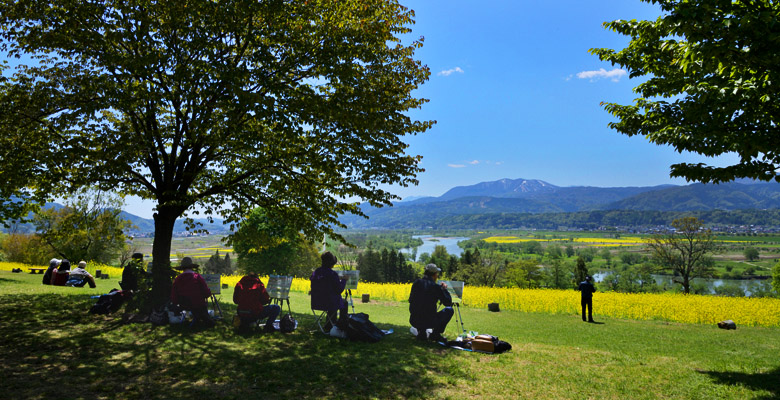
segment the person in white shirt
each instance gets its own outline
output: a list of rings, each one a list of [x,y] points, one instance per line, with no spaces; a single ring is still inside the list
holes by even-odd
[[[81,279],[82,283],[76,286],[83,286],[85,282],[90,284],[90,288],[95,288],[96,286],[94,277],[86,270],[86,261],[80,261],[76,269],[71,270],[70,274],[69,281],[75,279]]]

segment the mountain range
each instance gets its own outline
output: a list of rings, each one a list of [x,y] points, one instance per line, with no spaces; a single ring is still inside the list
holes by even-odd
[[[398,202],[392,207],[377,208],[365,205],[362,209],[369,219],[353,216],[344,216],[341,221],[351,228],[383,228],[425,226],[446,217],[482,214],[512,214],[571,213],[575,212],[623,210],[636,211],[673,211],[678,212],[724,210],[763,210],[780,208],[780,183],[761,183],[749,180],[717,184],[664,185],[645,187],[589,187],[585,186],[561,187],[540,180],[530,179],[502,179],[497,181],[483,182],[474,185],[454,187],[439,197],[427,197]],[[402,221],[415,221],[411,225]]]
[[[636,218],[636,214],[615,214],[614,211],[637,212],[670,212],[674,213],[749,210],[780,210],[780,184],[774,182],[768,183],[746,180],[717,184],[666,185],[643,187],[595,187],[583,186],[561,187],[537,179],[502,179],[495,181],[478,183],[474,185],[454,187],[439,197],[417,197],[398,202],[392,207],[375,208],[367,204],[360,206],[369,219],[351,215],[343,215],[340,220],[350,228],[364,229],[369,228],[385,229],[416,228],[448,225],[441,222],[456,219],[463,222],[458,226],[470,226],[480,221],[480,228],[488,228],[496,224],[483,221],[495,221],[497,215],[510,216],[593,212],[603,216],[605,211],[626,220],[626,215]],[[131,234],[146,234],[154,232],[154,221],[122,211],[121,217],[131,221],[136,227]],[[197,219],[204,229],[212,233],[223,233],[229,230],[218,218],[211,224],[205,219]],[[186,232],[183,220],[178,220],[174,232]],[[30,223],[16,230],[27,231],[34,229]],[[56,203],[50,203],[46,207],[62,207]],[[553,220],[542,215],[543,219]]]

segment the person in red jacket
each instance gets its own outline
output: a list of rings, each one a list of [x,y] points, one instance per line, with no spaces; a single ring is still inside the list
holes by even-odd
[[[214,322],[208,314],[207,303],[207,298],[212,295],[204,278],[193,270],[200,266],[194,263],[190,257],[184,257],[181,262],[180,266],[173,268],[182,271],[174,281],[170,297],[172,303],[178,305],[185,310],[191,311],[195,321],[210,327],[214,325]]]
[[[238,315],[241,321],[240,330],[245,331],[250,330],[253,325],[260,319],[267,318],[264,329],[267,333],[275,331],[273,324],[281,311],[280,305],[270,304],[271,299],[257,273],[251,272],[245,276],[236,284],[233,296],[234,303],[238,305],[237,310]]]

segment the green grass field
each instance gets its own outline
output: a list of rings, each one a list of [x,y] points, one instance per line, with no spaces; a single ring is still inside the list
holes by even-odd
[[[293,334],[236,335],[226,321],[204,331],[182,326],[153,327],[147,324],[122,324],[120,315],[94,316],[86,312],[95,300],[88,296],[104,293],[116,285],[116,280],[98,280],[98,289],[40,286],[40,275],[0,273],[0,334],[4,340],[0,350],[0,387],[3,398],[92,398],[121,399],[170,398],[235,399],[258,398],[453,398],[654,399],[658,398],[719,399],[768,399],[780,397],[780,329],[739,327],[736,331],[725,331],[709,326],[599,318],[597,295],[594,302],[598,324],[585,324],[575,315],[554,315],[512,312],[489,313],[485,310],[463,308],[463,318],[467,329],[496,335],[514,345],[512,351],[498,356],[459,351],[419,342],[409,335],[407,303],[379,301],[355,305],[358,312],[367,312],[379,327],[396,331],[377,344],[366,344],[331,338],[315,331],[306,293],[292,293],[292,312],[301,325]],[[224,314],[232,318],[231,289],[221,294]],[[459,328],[452,320],[446,334],[454,338]]]

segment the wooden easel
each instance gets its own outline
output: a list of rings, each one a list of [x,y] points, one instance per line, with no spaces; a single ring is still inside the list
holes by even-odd
[[[218,312],[220,320],[224,318],[222,312],[221,307],[220,307],[215,294],[211,293],[210,299],[212,303],[212,308],[214,309],[215,317],[216,317],[217,312]]]

